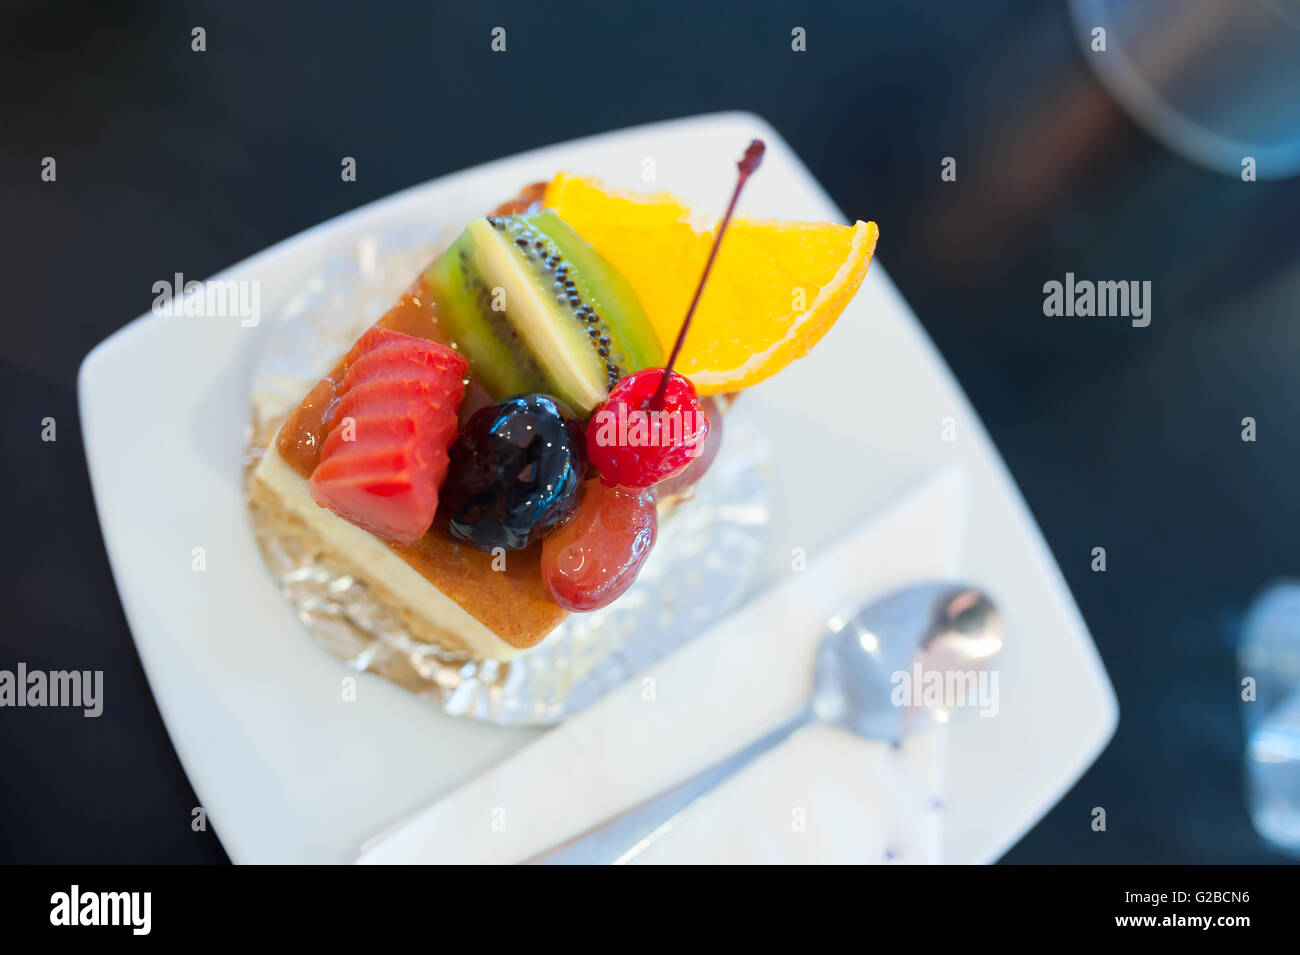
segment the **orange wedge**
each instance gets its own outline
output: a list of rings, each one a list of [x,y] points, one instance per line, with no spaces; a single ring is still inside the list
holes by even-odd
[[[867,271],[879,233],[875,223],[858,221],[854,226],[735,218],[726,233],[675,368],[692,379],[701,394],[735,391],[764,380],[807,352],[830,328],[857,291]],[[666,352],[670,351],[707,259],[717,221],[700,222],[682,201],[664,192],[649,194],[609,190],[598,181],[561,172],[547,187],[543,202],[590,242],[634,287]]]

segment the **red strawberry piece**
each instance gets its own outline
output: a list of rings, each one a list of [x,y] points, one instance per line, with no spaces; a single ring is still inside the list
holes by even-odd
[[[450,420],[439,410],[448,407],[455,413],[458,403],[443,387],[432,385],[426,381],[379,378],[358,383],[345,393],[333,410],[330,420],[331,431],[347,429],[350,418],[352,437],[345,431],[343,440],[355,440],[357,425],[366,420],[382,420],[395,416],[416,417],[418,429],[436,445],[444,447],[455,439],[456,423],[454,417]]]
[[[462,379],[467,376],[469,368],[467,360],[457,351],[434,341],[405,334],[379,325],[370,327],[357,341],[346,358],[349,369],[363,357],[380,350],[395,346],[411,363],[431,365],[437,368],[454,367],[460,370]]]
[[[378,377],[410,379],[427,377],[440,383],[464,379],[468,372],[468,362],[458,352],[432,342],[418,340],[428,347],[412,348],[396,342],[388,341],[359,356],[350,365],[342,383],[345,390],[354,382]]]
[[[437,504],[437,489],[430,481],[421,479],[421,466],[418,452],[404,448],[349,456],[348,460],[336,457],[323,461],[311,478],[314,499],[350,522],[379,537],[399,543],[409,543],[425,533]]]
[[[443,345],[376,326],[367,331],[353,347],[317,465],[308,483],[313,499],[346,520],[386,540],[407,545],[427,532],[437,508],[438,493],[447,471],[447,448],[456,436],[457,414],[469,365],[461,355]]]
[[[434,492],[432,488],[413,480],[412,475],[419,468],[418,452],[408,447],[389,447],[367,452],[361,452],[347,458],[335,457],[321,464],[317,480],[346,487],[355,491],[371,491],[385,497],[408,491],[422,498]],[[377,518],[386,521],[389,515],[379,514]]]
[[[374,447],[408,445],[415,440],[417,433],[432,426],[432,417],[421,411],[414,411],[396,403],[390,403],[391,413],[375,414],[376,408],[368,408],[365,416],[359,419],[346,416],[338,420],[338,425],[329,431],[322,446],[322,457],[333,457],[338,451],[348,452],[353,444],[363,449]]]

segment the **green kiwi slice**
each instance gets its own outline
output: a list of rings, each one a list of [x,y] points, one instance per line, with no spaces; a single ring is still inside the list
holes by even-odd
[[[587,242],[551,211],[474,219],[457,240],[426,270],[425,281],[434,296],[442,330],[471,363],[471,374],[496,398],[529,391],[540,391],[557,396],[585,419],[620,378],[633,371],[663,364],[662,349],[631,285]]]

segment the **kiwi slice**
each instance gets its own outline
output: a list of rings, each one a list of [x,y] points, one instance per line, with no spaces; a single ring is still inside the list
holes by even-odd
[[[424,280],[434,296],[442,330],[471,363],[471,373],[496,399],[533,390],[557,396],[584,418],[604,399],[615,382],[630,372],[662,364],[664,354],[631,285],[587,242],[550,210],[534,213],[473,219],[457,241],[427,269]]]

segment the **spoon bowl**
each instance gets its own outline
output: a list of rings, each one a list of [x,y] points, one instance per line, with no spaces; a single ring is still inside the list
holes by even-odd
[[[867,738],[897,741],[901,736],[907,709],[893,704],[892,693],[896,673],[908,671],[917,660],[927,669],[981,670],[1002,648],[1003,632],[1001,617],[992,601],[977,588],[933,582],[899,590],[854,612],[838,614],[828,621],[828,631],[819,648],[811,707],[816,720],[832,723]]]

